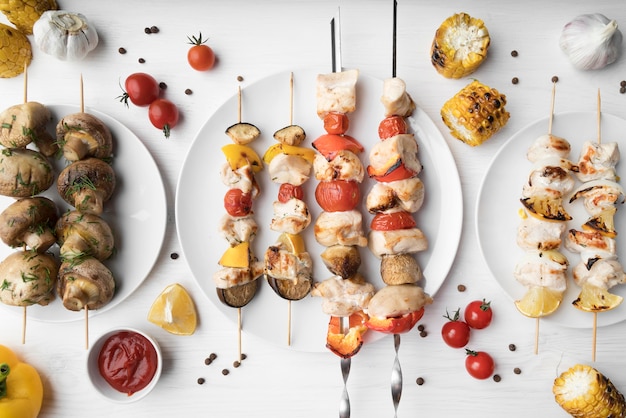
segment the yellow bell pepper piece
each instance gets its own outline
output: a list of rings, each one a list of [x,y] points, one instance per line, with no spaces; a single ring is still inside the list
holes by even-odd
[[[34,367],[26,363],[21,362],[13,352],[6,346],[0,345],[0,417],[5,418],[36,418],[40,411],[43,399],[43,387],[41,379],[38,373]]]
[[[298,146],[294,146],[281,143],[279,143],[271,146],[266,152],[263,157],[263,161],[267,164],[271,162],[273,158],[280,154],[299,156],[303,158],[312,164],[314,160],[316,152],[315,150]]]
[[[258,172],[262,170],[263,166],[263,162],[255,151],[251,148],[245,145],[235,144],[228,144],[222,147],[222,150],[232,170],[236,170],[247,165],[250,165],[253,172]]]

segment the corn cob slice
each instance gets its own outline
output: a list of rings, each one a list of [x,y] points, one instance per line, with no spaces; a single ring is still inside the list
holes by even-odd
[[[503,127],[509,119],[510,115],[505,109],[506,101],[506,96],[476,80],[462,89],[444,104],[441,110],[441,117],[450,130],[453,136],[471,146],[480,145]]]
[[[587,365],[577,364],[563,373],[554,381],[553,390],[556,402],[567,412],[575,417],[594,418],[626,418],[626,402],[623,395],[618,391],[610,380],[595,369]]]
[[[7,78],[14,77],[20,74],[24,71],[24,67],[30,63],[32,56],[32,50],[31,45],[27,37],[21,32],[9,26],[0,23],[0,78]]]
[[[58,7],[55,0],[0,0],[0,10],[6,15],[8,20],[19,30],[27,35],[32,34],[33,25],[45,11],[58,9]]]
[[[436,70],[446,78],[460,78],[471,74],[479,67],[486,57],[488,48],[490,44],[490,35],[482,20],[474,18],[465,13],[458,13],[446,19],[437,30],[431,46],[431,61]]]

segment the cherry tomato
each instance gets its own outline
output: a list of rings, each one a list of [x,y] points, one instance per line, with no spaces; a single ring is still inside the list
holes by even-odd
[[[460,314],[460,309],[458,309],[452,318],[447,314],[443,316],[449,320],[442,327],[441,333],[444,341],[448,346],[455,348],[462,348],[468,344],[470,337],[470,328],[467,323],[459,320]]]
[[[482,301],[478,300],[473,301],[468,304],[465,309],[464,313],[464,317],[465,321],[471,328],[480,329],[486,328],[492,321],[493,313],[489,302],[487,302],[483,299]]]
[[[119,97],[120,101],[128,106],[128,100],[138,106],[146,106],[151,104],[154,100],[158,99],[160,92],[159,84],[155,78],[148,74],[139,72],[141,73],[133,73],[126,78],[123,94]]]
[[[361,197],[358,183],[354,181],[335,180],[331,181],[323,181],[318,184],[315,191],[315,197],[318,204],[324,211],[329,212],[347,211],[352,210],[359,204]]]
[[[400,134],[405,134],[409,131],[405,120],[400,116],[394,116],[396,115],[387,117],[380,122],[378,130],[378,135],[381,140],[387,139]]]
[[[372,230],[383,231],[387,231],[412,228],[416,226],[416,221],[409,212],[403,211],[397,211],[399,212],[385,213],[377,213],[372,219],[370,227]]]
[[[296,186],[288,183],[284,183],[280,185],[278,195],[278,199],[281,203],[285,203],[292,198],[296,198],[302,200],[303,196],[303,190],[301,186]]]
[[[330,112],[323,118],[324,128],[328,134],[333,134],[340,135],[345,134],[349,127],[349,119],[347,115],[342,113],[336,112]]]
[[[169,138],[171,128],[174,128],[178,122],[179,118],[179,112],[177,106],[167,99],[157,99],[150,104],[148,114],[151,122],[157,129],[162,129],[166,138]]]
[[[197,38],[194,36],[188,37],[189,43],[193,45],[189,50],[187,56],[188,62],[192,68],[198,71],[205,71],[213,68],[215,61],[215,55],[213,50],[209,46],[205,44],[208,39],[202,39],[202,35],[201,32]]]
[[[348,150],[356,154],[358,154],[364,151],[363,145],[353,137],[346,135],[327,134],[321,136],[312,142],[312,146],[325,157],[328,161],[332,160],[337,153],[342,150]]]
[[[412,177],[416,175],[414,171],[406,167],[404,163],[400,163],[390,171],[381,175],[375,174],[370,166],[367,167],[367,172],[370,177],[375,180],[381,182],[390,182],[394,181],[407,179]]]
[[[252,196],[248,193],[244,193],[241,189],[233,188],[228,190],[224,197],[224,206],[228,214],[235,217],[239,217],[246,216],[250,214],[252,210]]]
[[[487,379],[492,375],[495,369],[495,364],[493,358],[488,353],[480,351],[474,351],[466,349],[467,356],[465,362],[466,369],[471,376],[477,379]]]

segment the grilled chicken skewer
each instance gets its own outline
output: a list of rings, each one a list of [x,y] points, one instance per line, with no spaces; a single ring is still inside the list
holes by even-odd
[[[572,195],[570,202],[581,201],[590,217],[582,226],[582,231],[569,229],[565,245],[570,251],[579,253],[581,260],[573,269],[574,282],[582,289],[579,296],[573,303],[576,308],[593,314],[592,358],[595,362],[596,352],[597,314],[617,307],[624,300],[621,296],[610,293],[612,287],[626,282],[626,273],[617,258],[615,241],[616,233],[613,219],[618,203],[624,203],[625,192],[618,183],[615,167],[619,161],[620,155],[617,143],[602,143],[600,133],[601,129],[600,91],[598,91],[598,111],[597,115],[598,137],[595,143],[588,141],[583,144],[578,163],[579,170],[577,176],[583,183]]]
[[[288,313],[287,344],[291,345],[291,302],[302,299],[310,293],[313,281],[312,261],[300,233],[308,227],[311,221],[311,216],[303,197],[302,186],[309,178],[312,168],[315,151],[300,146],[307,137],[302,127],[293,124],[293,72],[290,77],[290,116],[289,125],[275,132],[274,137],[279,142],[268,149],[264,155],[263,159],[268,168],[270,179],[280,185],[277,199],[274,203],[274,214],[269,228],[281,234],[276,243],[267,249],[264,257],[265,267],[265,276],[272,289],[281,297],[288,301]]]
[[[384,118],[379,125],[378,131],[380,139],[370,151],[367,172],[377,183],[370,191],[366,200],[369,212],[373,214],[368,240],[369,249],[381,262],[381,276],[386,286],[379,290],[369,302],[367,311],[369,318],[365,325],[372,330],[393,335],[395,356],[391,376],[391,391],[395,417],[402,393],[402,372],[398,355],[401,340],[400,335],[411,330],[422,316],[426,305],[432,303],[432,299],[418,284],[422,278],[422,270],[413,254],[428,249],[428,239],[417,226],[412,214],[421,208],[424,197],[424,186],[418,176],[422,170],[422,165],[418,157],[418,144],[405,119],[411,115],[417,107],[407,91],[405,82],[396,76],[396,52],[395,48],[397,3],[393,0],[393,54],[392,77],[384,80],[381,101],[384,107]]]
[[[238,122],[225,130],[233,143],[221,147],[227,161],[221,168],[220,175],[223,184],[228,187],[223,201],[227,214],[223,216],[218,229],[230,245],[219,261],[221,268],[214,273],[213,278],[220,301],[226,305],[237,309],[238,361],[242,361],[241,336],[241,308],[249,303],[256,294],[258,283],[257,279],[264,274],[264,262],[257,259],[252,250],[251,243],[256,236],[258,226],[253,217],[253,202],[259,196],[260,190],[254,175],[263,169],[263,162],[256,152],[248,145],[260,136],[260,130],[251,123],[241,122],[241,87],[238,91]]]
[[[515,302],[517,308],[524,315],[535,319],[535,354],[538,354],[539,319],[552,313],[559,307],[567,286],[566,272],[569,265],[568,259],[560,252],[567,221],[572,218],[563,207],[564,196],[570,193],[576,183],[572,175],[577,169],[576,165],[567,159],[571,148],[568,141],[552,134],[552,123],[554,112],[555,82],[553,82],[548,133],[535,139],[527,151],[527,159],[534,164],[527,182],[523,187],[521,201],[523,208],[519,211],[522,218],[517,231],[517,245],[526,252],[516,265],[513,274],[516,280],[528,289],[522,298]]]

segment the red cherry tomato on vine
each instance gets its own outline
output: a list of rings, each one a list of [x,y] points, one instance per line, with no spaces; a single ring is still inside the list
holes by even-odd
[[[175,127],[179,119],[179,112],[177,106],[167,99],[157,99],[150,104],[148,114],[151,122],[157,129],[162,129],[166,138],[169,138],[171,129]]]
[[[444,342],[449,346],[455,348],[462,348],[468,344],[470,337],[470,329],[467,323],[459,320],[460,313],[460,309],[458,309],[452,319],[447,312],[444,316],[448,321],[443,326],[441,332]]]
[[[471,376],[477,379],[487,379],[492,375],[495,369],[495,364],[493,359],[487,352],[466,350],[467,356],[465,362],[466,369]]]
[[[465,321],[471,328],[480,329],[486,328],[492,321],[493,313],[489,302],[487,302],[483,299],[482,301],[478,300],[473,301],[468,304],[465,309],[464,313],[464,317]]]
[[[139,72],[141,73],[133,73],[126,78],[124,88],[123,94],[119,97],[120,101],[128,106],[128,100],[138,106],[146,106],[151,104],[154,100],[158,99],[160,92],[159,84],[155,78],[148,74]]]
[[[209,46],[205,44],[208,39],[202,39],[202,35],[201,32],[197,38],[194,36],[188,37],[189,43],[193,45],[189,50],[187,56],[188,62],[192,68],[198,71],[205,71],[213,68],[215,61],[215,55],[213,51]]]

